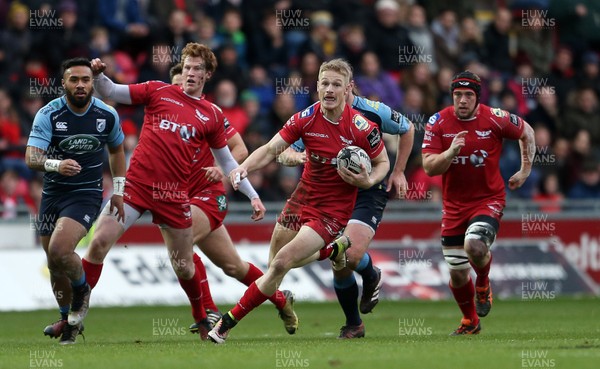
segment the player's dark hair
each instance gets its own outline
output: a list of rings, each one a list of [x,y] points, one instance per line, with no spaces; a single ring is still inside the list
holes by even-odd
[[[477,102],[479,102],[481,90],[481,80],[479,76],[467,70],[457,74],[452,78],[450,86],[450,93],[453,94],[453,91],[457,88],[466,88],[470,89],[474,91],[477,97]]]
[[[178,63],[171,68],[169,72],[170,78],[171,82],[172,81],[174,76],[180,74],[182,74],[182,63]]]
[[[64,76],[64,73],[70,68],[76,66],[85,66],[91,69],[91,64],[90,60],[87,59],[82,57],[77,57],[75,58],[70,59],[63,61],[63,62],[61,66],[62,71],[61,75]]]

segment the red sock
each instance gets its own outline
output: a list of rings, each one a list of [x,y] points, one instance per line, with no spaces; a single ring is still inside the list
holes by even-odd
[[[248,272],[241,282],[246,285],[249,286],[255,281],[263,275],[263,272],[259,269],[253,264],[248,262],[249,266]],[[273,295],[268,298],[278,309],[282,309],[286,303],[286,299],[281,291],[277,290]]]
[[[471,278],[469,278],[469,281],[463,286],[454,289],[450,283],[449,286],[458,305],[463,314],[464,318],[471,320],[472,324],[477,324],[479,319],[476,313],[474,298],[475,294],[475,290]]]
[[[192,315],[195,321],[195,322],[199,322],[206,318],[206,313],[202,304],[202,292],[200,284],[200,278],[199,273],[195,272],[193,277],[189,280],[185,280],[178,278],[180,284],[183,289],[188,297],[191,305],[192,311]]]
[[[268,299],[268,296],[264,295],[258,288],[253,281],[242,297],[230,312],[234,317],[238,321],[242,319],[251,311],[255,308],[259,306]]]
[[[95,287],[99,280],[103,267],[103,263],[98,264],[92,263],[88,261],[84,258],[82,258],[82,266],[86,276],[86,280],[92,289]]]
[[[330,257],[334,250],[333,243],[329,243],[329,244],[325,246],[319,250],[319,257],[318,259],[319,261],[327,259]]]
[[[200,283],[202,294],[202,304],[204,308],[209,309],[213,311],[219,311],[213,300],[211,295],[210,288],[207,278],[206,270],[204,265],[200,257],[194,252],[193,258],[196,270],[196,273],[198,273],[200,278]]]
[[[492,256],[490,253],[490,258],[487,264],[483,267],[479,267],[471,263],[472,268],[476,272],[477,276],[476,281],[476,287],[486,287],[489,283],[489,279],[488,277],[492,261]]]

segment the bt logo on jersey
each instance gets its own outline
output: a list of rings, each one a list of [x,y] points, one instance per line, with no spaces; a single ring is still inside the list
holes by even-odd
[[[189,124],[181,124],[167,120],[168,119],[162,119],[159,124],[159,129],[173,132],[177,132],[178,130],[181,137],[184,142],[189,142],[189,138],[195,137],[196,133],[196,128]]]

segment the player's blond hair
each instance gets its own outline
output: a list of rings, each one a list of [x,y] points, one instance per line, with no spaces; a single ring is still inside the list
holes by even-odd
[[[201,57],[204,61],[206,71],[211,73],[215,71],[217,66],[217,60],[215,55],[210,48],[203,44],[195,43],[188,43],[182,51],[181,58],[182,62],[185,61],[186,57]]]
[[[333,71],[342,75],[345,79],[346,84],[349,84],[353,77],[353,71],[351,66],[346,60],[339,58],[325,62],[320,66],[319,73],[319,79],[323,72],[328,71]]]

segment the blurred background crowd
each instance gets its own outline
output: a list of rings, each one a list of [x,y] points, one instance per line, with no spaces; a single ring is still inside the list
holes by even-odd
[[[250,151],[265,143],[294,114],[316,101],[316,79],[321,62],[338,57],[346,58],[354,67],[354,77],[360,95],[383,102],[408,117],[415,124],[416,136],[413,151],[406,170],[410,190],[405,201],[439,201],[441,177],[427,178],[420,165],[420,147],[428,117],[452,103],[448,88],[452,75],[467,68],[483,78],[481,102],[520,115],[535,128],[537,155],[532,175],[522,189],[508,195],[513,198],[548,201],[545,211],[559,211],[562,199],[600,199],[600,0],[469,0],[457,1],[417,0],[228,0],[1,0],[0,7],[0,210],[2,219],[14,218],[25,204],[35,214],[41,194],[41,174],[30,171],[24,163],[25,147],[35,113],[51,100],[62,95],[60,65],[64,59],[79,56],[102,59],[108,66],[106,74],[116,82],[125,84],[155,80],[169,81],[169,68],[180,61],[180,50],[189,42],[200,42],[212,47],[220,64],[205,89],[206,97],[220,106],[234,127],[241,133]],[[301,168],[284,168],[275,163],[249,177],[264,201],[282,201],[294,190]],[[126,137],[125,146],[129,157],[135,147],[141,127],[144,108],[119,105],[109,101],[119,113]],[[500,167],[506,180],[520,167],[518,142],[505,143]],[[387,148],[393,163],[397,138],[386,137]],[[113,191],[108,172],[104,191]],[[246,199],[232,192],[231,201]]]

